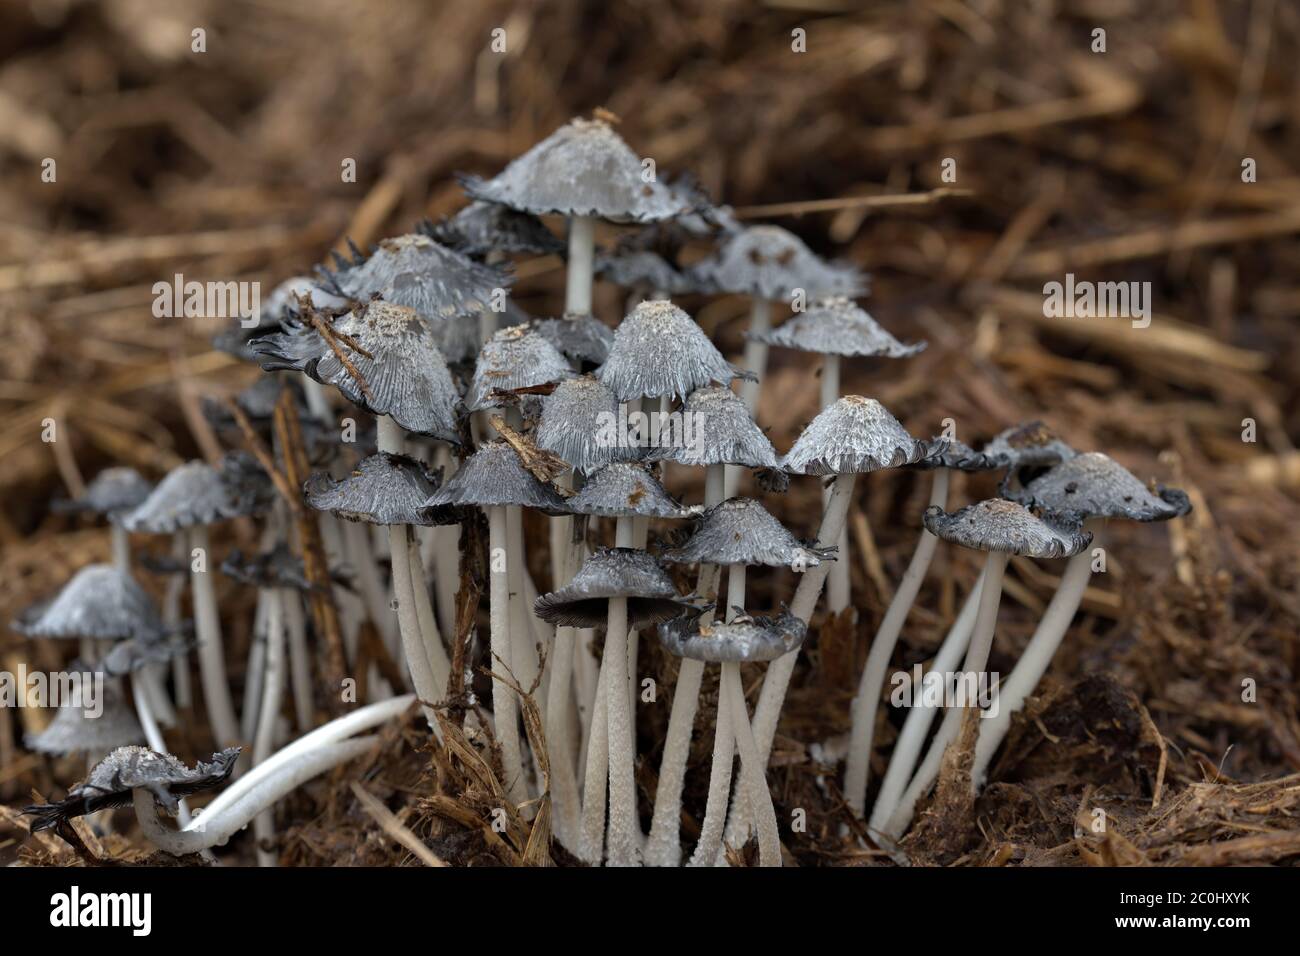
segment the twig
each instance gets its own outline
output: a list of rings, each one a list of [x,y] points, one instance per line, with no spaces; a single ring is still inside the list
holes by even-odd
[[[733,210],[733,215],[739,218],[758,218],[788,216],[800,216],[804,214],[852,209],[874,209],[929,205],[947,198],[973,196],[973,191],[969,189],[945,186],[923,193],[845,197],[821,200],[800,201],[742,207]]]

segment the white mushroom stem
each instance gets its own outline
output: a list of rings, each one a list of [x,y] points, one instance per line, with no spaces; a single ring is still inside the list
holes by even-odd
[[[756,820],[759,839],[759,865],[763,867],[781,867],[780,840],[774,805],[753,735],[743,691],[738,662],[722,663],[720,695],[722,702],[729,707],[732,726],[741,762],[741,785],[737,795],[747,800],[749,818]]]
[[[838,614],[851,604],[851,567],[849,534],[846,522],[837,543],[839,549],[838,559],[830,570],[827,588],[828,610]],[[840,397],[841,369],[841,356],[828,354],[823,356],[820,380],[820,406],[823,410],[834,404]],[[823,497],[824,504],[829,500],[828,490]]]
[[[352,521],[339,522],[345,548],[349,555],[355,581],[368,614],[389,651],[395,654],[400,650],[400,640],[396,627],[396,622],[386,589],[380,575],[366,526]]]
[[[594,234],[595,218],[577,215],[569,217],[568,256],[566,275],[566,293],[565,308],[566,314],[590,315],[592,310],[592,295],[594,260]]]
[[[972,768],[972,784],[977,790],[982,787],[988,767],[997,748],[1008,732],[1013,714],[1021,709],[1050,664],[1081,602],[1091,577],[1093,549],[1099,547],[1103,521],[1091,518],[1084,527],[1093,533],[1092,546],[1069,558],[1059,585],[1030,641],[1008,677],[997,689],[997,713],[982,720]]]
[[[675,867],[681,862],[680,826],[681,798],[693,729],[705,665],[703,661],[682,657],[679,668],[661,762],[650,831],[645,850],[645,865]],[[706,468],[704,505],[706,509],[718,505],[724,497],[725,465],[715,464]],[[701,565],[696,593],[707,602],[716,599],[720,569],[715,565]],[[713,612],[707,612],[700,619],[701,624],[710,623]]]
[[[784,698],[799,654],[798,648],[772,662],[767,669],[753,718],[752,726],[761,766],[767,766]],[[816,543],[819,548],[834,546],[844,528],[857,476],[851,473],[835,476],[824,511]],[[833,562],[823,561],[803,572],[789,610],[807,625],[810,620]],[[749,821],[742,803],[738,801],[732,807],[727,823],[727,842],[732,846],[741,846],[748,839]]]
[[[732,725],[731,709],[725,694],[720,686],[705,815],[699,838],[688,865],[694,867],[715,865],[720,854],[726,821],[734,757],[735,734]]]
[[[879,830],[885,825],[897,806],[902,793],[911,778],[935,714],[938,708],[927,706],[921,701],[914,701],[895,744],[870,816],[869,829]],[[949,673],[958,666],[965,652],[978,610],[979,595],[984,577],[982,572],[966,599],[958,616],[950,628],[932,663],[932,670],[939,674]]]
[[[507,551],[508,545],[506,510],[505,506],[491,506],[486,509],[489,523],[489,596],[491,669],[494,674],[513,671],[510,628],[510,601]],[[501,749],[505,779],[503,783],[512,801],[517,805],[523,803],[527,798],[523,775],[522,753],[518,725],[518,703],[515,692],[505,682],[493,676],[493,710],[496,739]]]
[[[593,717],[597,692],[599,666],[597,656],[591,652],[596,645],[596,631],[591,628],[580,628],[577,632],[574,644],[574,686],[580,731],[578,776],[584,776],[588,741],[597,723]]]
[[[555,812],[556,836],[565,847],[576,851],[580,829],[581,810],[574,767],[568,723],[570,679],[573,666],[573,648],[576,630],[571,627],[559,627],[548,662],[551,670],[548,687],[546,717],[546,738],[551,774],[551,786]]]
[[[110,524],[113,561],[114,565],[122,572],[129,574],[131,567],[131,552],[129,534],[117,521]]]
[[[266,624],[266,658],[263,682],[263,693],[252,759],[254,766],[265,761],[274,748],[276,730],[278,722],[285,675],[285,658],[284,615],[285,593],[282,589],[271,589],[266,592],[267,607]],[[257,857],[259,866],[276,866],[278,855],[261,847],[262,842],[273,838],[275,833],[273,810],[269,806],[254,819],[254,831],[257,844]]]
[[[602,666],[599,670],[592,709],[591,728],[584,760],[584,780],[581,827],[578,856],[590,865],[599,865],[603,858],[609,769],[608,758],[608,722],[606,714],[607,691],[609,684],[608,670]]]
[[[626,597],[609,598],[606,636],[601,670],[609,669],[605,703],[608,726],[609,770],[609,817],[607,859],[610,866],[638,866],[641,862],[634,768],[635,746],[631,728],[631,708],[628,692],[628,602]],[[632,519],[621,517],[616,520],[616,547],[631,547],[634,541]]]
[[[213,732],[220,747],[230,747],[240,741],[239,725],[226,675],[222,635],[213,579],[213,556],[210,552],[208,529],[203,525],[194,525],[189,532],[190,549],[201,549],[203,555],[202,570],[196,570],[191,556],[191,583],[200,669],[206,707]]]
[[[162,608],[162,622],[171,630],[178,628],[182,619],[181,601],[184,593],[186,580],[184,574],[176,573],[168,576]],[[177,707],[189,709],[193,702],[188,657],[188,652],[172,657],[172,673]],[[185,562],[187,558],[187,535],[181,530],[173,535],[172,557],[179,562]]]
[[[224,813],[214,813],[211,808],[201,813],[182,830],[171,830],[159,820],[153,796],[147,789],[138,788],[133,791],[133,803],[137,819],[146,837],[164,852],[177,856],[200,852],[225,843],[251,820],[301,784],[363,753],[375,744],[377,737],[364,737],[358,739],[329,744],[285,766],[275,775],[264,780],[238,801],[228,806]]]
[[[414,535],[408,535],[408,554],[415,607],[426,654],[437,691],[437,696],[433,700],[440,700],[445,696],[450,674],[450,664],[434,612],[419,546]]]
[[[251,740],[255,737],[260,709],[260,699],[266,655],[265,633],[267,609],[267,589],[258,587],[249,652],[245,667],[244,691],[240,719],[240,736],[242,740]]]
[[[852,706],[852,724],[845,776],[845,799],[855,816],[861,817],[864,812],[876,715],[881,693],[889,663],[905,622],[930,566],[938,542],[938,538],[923,528],[911,560],[872,642]],[[929,505],[946,507],[950,473],[945,467],[934,471]]]
[[[148,692],[141,679],[142,671],[136,671],[131,677],[132,695],[138,720],[144,732],[146,741],[150,749],[160,754],[169,752],[151,705]],[[188,824],[190,815],[186,801],[181,798],[178,809],[178,817],[182,825]]]
[[[750,338],[746,340],[742,361],[743,367],[757,376],[760,381],[743,381],[741,387],[741,395],[752,416],[757,405],[761,381],[765,374],[769,347],[767,343]],[[748,332],[752,334],[762,334],[771,330],[772,302],[754,295],[751,304],[751,312]]]
[[[897,840],[911,823],[917,802],[930,789],[938,775],[945,749],[958,736],[965,707],[950,706],[919,768],[903,794],[897,807],[880,831]],[[1007,552],[989,552],[985,564],[977,614],[965,660],[962,669],[977,681],[978,675],[985,671],[993,640],[1005,569],[1010,556]],[[976,702],[968,701],[967,706],[977,706]]]
[[[301,597],[296,590],[284,589],[282,593],[285,626],[288,639],[289,672],[294,704],[295,720],[299,730],[305,734],[314,725],[314,705],[313,688],[310,675],[310,658],[307,640],[305,617]]]
[[[539,675],[539,661],[537,642],[534,635],[532,608],[525,605],[523,576],[524,548],[522,508],[517,506],[506,506],[507,542],[506,546],[507,578],[510,605],[511,665],[515,680],[527,691]]]

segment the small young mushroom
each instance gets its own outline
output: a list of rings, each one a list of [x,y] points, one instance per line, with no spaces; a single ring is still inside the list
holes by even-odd
[[[801,543],[755,500],[735,497],[708,509],[684,546],[663,552],[663,560],[676,563],[694,563],[713,568],[729,566],[727,603],[735,607],[744,606],[745,568],[754,564],[789,567],[799,572],[833,558],[834,549],[809,547]],[[675,693],[646,856],[649,865],[676,866],[680,859],[679,818],[690,735],[698,699],[703,659],[688,653],[683,661]],[[704,828],[692,862],[710,865],[720,849],[727,806],[728,782],[713,777]],[[730,735],[741,728],[727,725],[734,717],[729,714],[715,727],[714,773],[730,777]],[[697,623],[702,631],[711,624],[707,610]],[[745,729],[751,726],[746,712]]]
[[[1163,521],[1183,516],[1192,509],[1187,495],[1179,489],[1156,487],[1153,492],[1128,470],[1102,453],[1086,453],[1070,457],[1028,483],[1018,497],[1024,503],[1046,509],[1079,513],[1086,519],[1084,527],[1092,532],[1094,548],[1098,545],[1103,527],[1107,519],[1123,519],[1141,522]],[[1050,664],[1079,606],[1092,573],[1092,551],[1082,552],[1069,560],[1058,587],[1022,655],[999,691],[999,713],[982,723],[972,768],[972,783],[977,788],[981,787],[991,758],[1009,728],[1012,715],[1020,709]]]
[[[84,684],[79,699],[63,702],[48,725],[39,733],[26,735],[24,745],[30,750],[50,754],[84,753],[102,755],[121,746],[139,743],[145,739],[145,732],[126,702],[120,681],[113,679],[96,680],[101,689],[96,698],[87,694]],[[90,683],[94,675],[87,670],[82,676],[85,683]]]
[[[114,564],[125,572],[130,568],[130,548],[127,532],[113,519],[118,515],[134,509],[149,495],[153,486],[134,469],[127,467],[111,467],[98,473],[80,497],[71,501],[54,502],[52,510],[65,513],[86,512],[107,517],[110,523]]]
[[[756,376],[743,385],[741,394],[752,413],[756,407],[761,377],[765,374],[768,345],[765,336],[770,327],[773,301],[791,302],[798,294],[810,299],[830,295],[858,295],[865,291],[866,279],[855,267],[823,262],[796,236],[783,228],[772,225],[756,225],[729,235],[715,255],[694,266],[694,274],[702,285],[719,292],[745,294],[751,297],[751,314],[742,367]]]
[[[534,606],[538,616],[557,626],[584,627],[606,626],[606,638],[601,667],[602,696],[598,695],[595,719],[607,721],[609,818],[608,825],[608,863],[612,866],[634,866],[640,863],[634,769],[635,743],[631,736],[627,635],[629,627],[663,621],[684,612],[686,605],[679,599],[670,579],[650,554],[622,545],[594,552],[565,587],[539,597]],[[604,767],[596,754],[588,753],[579,856],[593,863],[600,862],[605,833],[604,816],[605,804]],[[620,539],[630,538],[627,518],[619,518]]]
[[[472,411],[501,407],[502,401],[496,393],[555,383],[574,376],[574,372],[562,354],[545,338],[529,327],[520,325],[509,327],[498,332],[484,345],[479,355],[466,400],[467,407]]]
[[[565,313],[590,314],[592,310],[592,272],[594,256],[594,223],[597,218],[619,223],[647,223],[668,219],[689,211],[681,198],[656,181],[645,181],[642,162],[606,120],[576,118],[508,164],[495,178],[486,181],[476,177],[462,177],[462,184],[471,198],[499,204],[536,215],[562,215],[568,218],[568,257]]]
[[[949,513],[936,506],[928,507],[923,518],[926,528],[938,538],[986,553],[977,613],[962,670],[971,682],[985,671],[993,642],[1004,572],[1011,554],[1047,559],[1070,557],[1084,551],[1094,538],[1090,532],[1081,530],[1081,520],[1074,514],[1048,514],[1040,519],[1021,505],[1004,499],[989,499]],[[944,750],[958,735],[964,708],[950,707],[932,742],[931,747],[882,832],[896,839],[909,825],[916,802],[927,791],[937,777]],[[968,700],[965,707],[978,706],[977,702]]]
[[[774,806],[765,776],[765,765],[755,744],[739,672],[740,662],[769,662],[798,649],[806,635],[806,624],[786,611],[775,617],[749,617],[733,606],[725,624],[699,624],[698,617],[666,622],[659,626],[660,641],[669,652],[683,658],[721,664],[719,708],[705,822],[691,865],[712,865],[720,849],[730,783],[733,740],[740,753],[742,781],[741,793],[749,804],[749,818],[757,822],[760,867],[779,867],[781,863],[780,842]]]
[[[164,629],[156,607],[150,597],[128,573],[113,565],[94,564],[81,568],[52,600],[40,604],[24,613],[12,625],[13,629],[29,637],[48,638],[87,638],[95,640],[115,640],[138,636],[159,636]]]

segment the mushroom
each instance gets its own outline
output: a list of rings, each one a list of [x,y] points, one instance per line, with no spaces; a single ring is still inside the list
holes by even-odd
[[[511,554],[506,515],[508,507],[531,507],[552,515],[567,511],[564,499],[550,486],[538,480],[525,467],[512,447],[500,439],[483,444],[440,489],[429,498],[425,507],[475,506],[486,512],[489,529],[489,585],[490,642],[494,673],[514,671],[510,613],[510,566],[523,561],[522,553]],[[501,747],[506,790],[517,805],[527,799],[518,726],[519,711],[514,691],[499,677],[493,676],[493,710],[497,740]]]
[[[785,566],[800,572],[833,558],[834,549],[809,547],[796,540],[757,500],[733,497],[707,510],[692,535],[681,547],[663,552],[663,561],[729,568],[727,602],[733,610],[743,608],[747,565]],[[694,684],[693,699],[683,700],[684,739],[672,739],[672,724],[680,697],[675,693],[669,738],[675,746],[670,760],[667,740],[653,817],[660,827],[652,829],[652,840],[647,847],[647,858],[655,865],[676,866],[680,858],[679,818],[687,752],[704,658],[689,653],[681,666],[688,684]],[[720,850],[726,816],[732,740],[729,735],[752,734],[747,711],[743,715],[743,728],[728,704],[715,729],[714,770],[703,830],[692,861],[693,865],[712,865]],[[697,626],[702,632],[712,626],[705,612]],[[701,668],[687,667],[689,659],[700,663]]]
[[[239,726],[226,674],[221,626],[211,574],[209,526],[216,522],[261,512],[269,506],[272,492],[269,479],[246,454],[228,453],[217,468],[196,460],[173,469],[141,504],[118,519],[127,531],[169,535],[185,529],[191,554],[198,549],[204,556],[202,563],[190,562],[190,576],[200,668],[206,706],[213,731],[219,743],[230,746],[240,739]]]
[[[937,545],[937,538],[923,527],[912,557],[872,641],[852,705],[852,720],[845,776],[845,799],[851,810],[861,818],[864,810],[877,708],[890,660],[904,624],[926,575]],[[994,469],[998,464],[987,456],[974,451],[960,441],[950,440],[948,449],[937,458],[921,460],[916,467],[934,471],[929,502],[931,506],[946,508],[950,475],[953,470],[972,472]]]
[[[634,866],[640,863],[634,767],[635,743],[631,735],[627,637],[629,627],[659,622],[682,613],[686,606],[678,597],[671,581],[649,553],[625,546],[631,535],[628,517],[618,518],[615,548],[594,551],[566,586],[538,598],[534,606],[539,617],[559,627],[607,627],[595,719],[607,721],[609,819],[608,823],[607,860],[610,866]],[[579,855],[588,862],[599,863],[605,834],[604,815],[605,806],[604,765],[596,754],[588,753]]]
[[[113,467],[101,471],[90,483],[80,497],[72,501],[56,503],[53,509],[57,512],[87,512],[107,517],[111,525],[113,562],[122,571],[130,571],[130,547],[127,532],[113,520],[116,515],[132,510],[148,496],[153,486],[134,469],[127,467]]]
[[[607,359],[615,333],[605,324],[589,315],[570,313],[558,318],[540,319],[535,326],[537,333],[548,341],[577,367],[585,370],[603,364]]]
[[[806,635],[806,624],[786,611],[775,617],[748,617],[739,607],[730,608],[727,624],[698,624],[698,618],[666,622],[658,627],[660,639],[667,650],[681,658],[721,663],[719,708],[705,821],[691,865],[712,865],[720,849],[730,783],[733,739],[741,756],[742,792],[749,804],[749,817],[757,821],[760,867],[779,867],[781,863],[780,842],[775,810],[765,778],[765,761],[760,758],[751,727],[739,670],[740,662],[772,661],[798,648]],[[743,593],[743,564],[732,565],[735,584],[735,568],[740,568],[740,589]]]
[[[1019,497],[1024,503],[1050,510],[1075,512],[1087,518],[1084,527],[1092,532],[1094,549],[1107,519],[1124,519],[1142,522],[1164,521],[1187,514],[1192,508],[1187,495],[1181,490],[1157,486],[1153,492],[1119,463],[1101,453],[1087,453],[1068,458],[1028,483]],[[1060,583],[1034,633],[1008,678],[999,689],[999,709],[997,715],[982,723],[972,768],[972,782],[977,789],[981,787],[991,758],[1010,727],[1012,715],[1020,709],[1048,667],[1077,610],[1092,573],[1091,551],[1082,552],[1069,560]]]
[[[1085,550],[1094,536],[1081,528],[1081,522],[1075,514],[1048,514],[1040,519],[1020,504],[1002,499],[989,499],[949,513],[936,506],[928,507],[923,518],[926,528],[938,538],[987,553],[982,577],[978,609],[962,670],[974,680],[985,671],[992,646],[1004,571],[1011,554],[1048,559],[1071,557]],[[944,750],[957,737],[964,708],[949,707],[928,752],[882,832],[896,839],[910,823],[916,802],[927,791],[937,777]],[[978,704],[966,701],[966,709]]]
[[[119,680],[99,678],[100,690],[97,701],[89,698],[85,685],[96,675],[88,669],[82,674],[83,680],[79,697],[60,706],[51,722],[39,733],[26,735],[24,745],[30,750],[48,754],[84,753],[101,755],[121,746],[138,743],[146,738],[144,730],[126,703]]]
[[[576,118],[508,164],[495,178],[485,181],[476,177],[462,177],[464,187],[469,196],[537,215],[559,214],[568,218],[568,257],[565,313],[591,315],[595,219],[603,219],[617,223],[662,221],[688,211],[681,198],[656,181],[643,179],[641,161],[606,120]]]
[[[565,245],[536,216],[488,201],[473,201],[450,218],[436,223],[425,221],[418,226],[418,231],[439,243],[472,258],[487,260],[495,254],[518,254],[539,256],[564,253]]]
[[[152,599],[129,574],[112,565],[92,564],[80,569],[53,599],[30,609],[12,624],[13,629],[29,637],[48,638],[87,638],[97,640],[116,640],[144,634],[157,636],[163,632],[162,623]]]
[[[297,316],[300,299],[305,297],[311,307],[320,310],[332,310],[347,306],[347,298],[326,291],[319,286],[316,279],[310,276],[296,276],[279,283],[261,304],[256,324],[247,328],[242,320],[235,328],[217,334],[212,341],[214,347],[247,362],[258,363],[259,357],[250,347],[251,340],[278,330],[285,316]]]
[[[765,374],[768,345],[764,337],[771,326],[771,307],[774,300],[792,301],[800,293],[810,299],[825,295],[857,295],[865,291],[866,279],[853,267],[827,263],[815,255],[797,236],[776,225],[757,225],[740,230],[728,236],[714,256],[697,264],[693,272],[701,284],[716,291],[750,295],[751,315],[742,366],[756,376],[742,386],[741,394],[752,413],[756,406],[760,378]]]

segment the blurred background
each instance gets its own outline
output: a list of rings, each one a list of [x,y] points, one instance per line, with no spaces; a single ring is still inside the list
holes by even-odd
[[[111,461],[134,464],[152,477],[192,456],[215,453],[198,406],[201,395],[233,393],[258,374],[210,346],[212,322],[152,318],[152,283],[172,277],[261,280],[263,291],[321,261],[348,236],[362,246],[463,206],[455,172],[490,174],[573,116],[609,109],[628,143],[665,173],[692,171],[715,201],[794,230],[822,255],[851,261],[874,275],[868,310],[900,338],[930,346],[907,363],[847,362],[844,388],[881,398],[917,435],[937,432],[946,417],[971,444],[1024,419],[1042,419],[1078,449],[1107,451],[1141,477],[1187,487],[1197,510],[1167,527],[1120,527],[1111,535],[1112,573],[1090,593],[1078,640],[1061,650],[1053,679],[1105,672],[1130,713],[1151,717],[1170,747],[1169,782],[1256,780],[1300,770],[1298,710],[1300,439],[1300,167],[1300,6],[1267,0],[1038,0],[526,2],[2,0],[0,14],[0,608],[4,621],[109,547],[106,532],[46,508]],[[866,636],[822,640],[793,690],[776,760],[788,790],[810,785],[819,769],[803,743],[843,732]],[[884,473],[865,483],[858,589],[871,624],[911,553],[926,490],[913,474]],[[1123,320],[1044,317],[1043,283],[1078,279],[1151,282],[1154,320],[1143,330]],[[775,349],[758,417],[782,451],[817,409],[812,357]],[[901,653],[926,660],[975,574],[973,558],[942,548]],[[1083,779],[1134,780],[1136,833],[1155,769],[1156,738],[1138,720],[1110,749],[1079,739]],[[1005,799],[987,839],[1048,848],[1067,838],[1082,782],[1041,784],[1026,764],[1018,783],[1059,797],[1060,813],[1026,816]],[[1023,645],[1055,582],[1050,572],[1017,561],[1004,604],[1005,654]],[[555,256],[519,264],[515,300],[532,315],[553,315],[563,301],[563,262]],[[729,354],[740,352],[746,302],[724,297],[681,301]],[[0,726],[0,793],[31,768]],[[777,507],[801,535],[816,526],[812,490]],[[598,283],[597,314],[612,324],[624,310],[621,293]],[[1150,859],[1162,859],[1158,835],[1132,839]],[[38,440],[48,416],[65,430],[53,446]],[[0,654],[12,659],[22,641],[0,631]],[[1258,701],[1240,700],[1244,677],[1259,682]],[[356,182],[341,181],[343,160],[355,159]],[[505,53],[490,49],[496,28],[504,29]],[[975,480],[959,496],[993,492]]]

